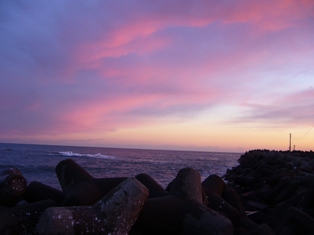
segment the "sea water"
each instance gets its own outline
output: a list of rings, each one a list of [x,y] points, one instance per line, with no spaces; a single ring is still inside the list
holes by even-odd
[[[18,168],[29,183],[33,181],[38,181],[58,189],[61,188],[59,184],[55,169],[58,163],[63,160],[71,158],[87,171],[94,177],[98,178],[119,177],[135,177],[137,174],[144,173],[148,174],[156,180],[161,186],[166,187],[176,176],[179,170],[185,167],[192,167],[201,173],[202,180],[212,174],[215,174],[222,177],[226,172],[226,170],[238,165],[237,161],[243,153],[209,152],[183,151],[163,150],[127,149],[119,148],[82,147],[74,146],[61,146],[39,145],[13,144],[0,144],[0,172],[11,167]]]

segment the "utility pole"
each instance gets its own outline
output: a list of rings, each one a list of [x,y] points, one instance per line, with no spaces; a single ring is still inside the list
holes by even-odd
[[[289,152],[291,152],[291,134],[290,132],[289,145]]]

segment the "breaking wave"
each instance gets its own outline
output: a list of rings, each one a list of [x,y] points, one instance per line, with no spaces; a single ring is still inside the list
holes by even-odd
[[[70,157],[87,157],[103,159],[115,159],[116,157],[114,156],[104,155],[100,153],[94,154],[87,154],[75,153],[71,151],[66,151],[62,152],[59,152],[57,153],[63,156]]]

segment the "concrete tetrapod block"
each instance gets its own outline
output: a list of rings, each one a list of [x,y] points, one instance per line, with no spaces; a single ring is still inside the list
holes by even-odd
[[[191,235],[189,234],[198,235],[233,235],[233,227],[232,222],[225,217],[221,215],[213,210],[209,210],[208,207],[202,204],[197,205],[192,202],[190,205],[186,203],[186,213],[183,222],[182,231],[182,235]]]
[[[4,210],[0,211],[0,235],[23,235],[36,234],[37,224],[41,215],[43,211],[50,207],[56,206],[55,202],[51,200],[45,200],[37,202],[31,203],[26,203]]]
[[[66,194],[67,189],[71,188],[74,185],[80,182],[93,179],[93,177],[85,170],[73,160],[71,159],[67,159],[58,163],[55,170],[61,187],[64,193],[65,192]]]
[[[63,202],[63,206],[77,206],[92,205],[101,198],[126,179],[124,176],[120,178],[94,178],[90,180],[79,182],[72,185],[72,187],[67,190]]]
[[[73,185],[70,189],[66,190],[64,199],[62,203],[62,206],[88,206],[92,205],[103,197],[106,194],[102,194],[97,187],[92,181],[84,181]]]
[[[241,215],[245,215],[244,207],[243,206],[238,194],[236,192],[232,187],[227,186],[222,192],[222,198],[235,208]]]
[[[2,205],[10,207],[14,206],[21,198],[25,192],[27,187],[27,183],[21,172],[18,169],[14,168],[10,168],[6,170],[5,170],[0,173],[0,205]]]
[[[273,229],[266,224],[261,224],[256,227],[256,228],[249,230],[244,234],[246,235],[276,235],[276,234]]]
[[[216,175],[211,175],[207,177],[202,183],[203,188],[206,194],[207,194],[207,192],[215,193],[219,196],[221,196],[223,191],[227,187],[225,182],[224,182],[222,178]]]
[[[59,190],[49,186],[37,181],[32,181],[28,186],[25,193],[23,197],[26,201],[30,203],[49,199],[55,201],[57,205],[60,205],[64,199],[64,195],[63,192]]]
[[[207,195],[208,199],[208,206],[212,209],[216,211],[222,212],[224,214],[235,224],[235,221],[239,218],[240,214],[237,210],[226,201],[215,193],[210,193],[210,191]]]
[[[314,206],[313,207],[314,202],[313,204],[314,192],[314,180],[309,186],[306,192],[300,201],[298,205],[298,208],[302,210],[306,210],[309,206],[309,208],[313,208]]]
[[[283,232],[285,227],[293,225],[297,228],[295,229],[299,232],[296,234],[311,234],[314,230],[314,218],[305,213],[296,207],[290,206],[282,218],[279,220],[274,229],[275,230],[277,234],[285,234],[285,232]]]
[[[233,235],[233,225],[229,219],[212,210],[206,206],[194,200],[188,200],[179,198],[175,196],[164,196],[166,197],[151,198],[147,200],[140,215],[133,228],[143,234],[158,235],[162,234],[165,235],[220,235]]]
[[[108,193],[115,187],[127,178],[123,177],[117,178],[94,178],[85,170],[72,159],[67,159],[62,161],[57,165],[56,169],[56,173],[61,186],[62,190],[64,194],[64,199],[62,203],[63,206],[83,206],[92,205],[101,198]]]
[[[114,188],[121,183],[126,179],[128,178],[124,177],[117,177],[115,178],[95,178],[91,180],[95,185],[101,193],[102,194],[104,195],[108,193]]]
[[[187,168],[180,169],[176,177],[171,183],[168,188],[169,188],[170,195],[171,194],[180,198],[185,199],[194,200],[197,202],[202,203],[203,201],[202,197],[202,193],[201,176],[199,172],[192,168],[186,167]]]
[[[245,214],[240,214],[238,210],[237,210],[231,205],[226,201],[215,193],[209,193],[207,194],[208,200],[208,206],[212,209],[216,211],[221,213],[231,220],[235,228],[236,227],[242,227],[246,229],[250,229],[256,227],[257,225],[252,221],[248,218],[247,218]]]
[[[275,206],[269,215],[277,219],[277,220],[281,218],[285,215],[287,210],[292,206],[296,206],[304,196],[304,192],[302,192],[279,204]]]
[[[150,175],[142,173],[143,174],[138,174],[135,178],[140,181],[143,185],[149,189],[149,198],[152,198],[166,196],[169,194],[166,190],[153,179]]]
[[[136,220],[147,198],[149,193],[147,188],[134,178],[128,178],[116,187],[100,200],[92,206],[62,207],[48,208],[42,215],[38,224],[38,233],[47,235],[60,234],[66,235],[75,234],[103,234],[120,235],[127,234]]]

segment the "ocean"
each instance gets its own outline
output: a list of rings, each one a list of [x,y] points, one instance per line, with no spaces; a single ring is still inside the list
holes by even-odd
[[[127,149],[119,148],[85,147],[69,146],[31,145],[29,144],[0,144],[0,172],[11,167],[18,168],[29,183],[33,181],[37,181],[61,190],[55,171],[55,168],[60,161],[71,158],[87,171],[94,177],[98,178],[119,177],[135,177],[137,174],[144,173],[148,174],[156,180],[161,186],[166,187],[176,176],[179,170],[185,167],[192,167],[201,173],[202,180],[212,174],[216,174],[222,177],[226,172],[226,170],[238,165],[238,160],[243,153],[209,152],[183,151],[163,150]]]

